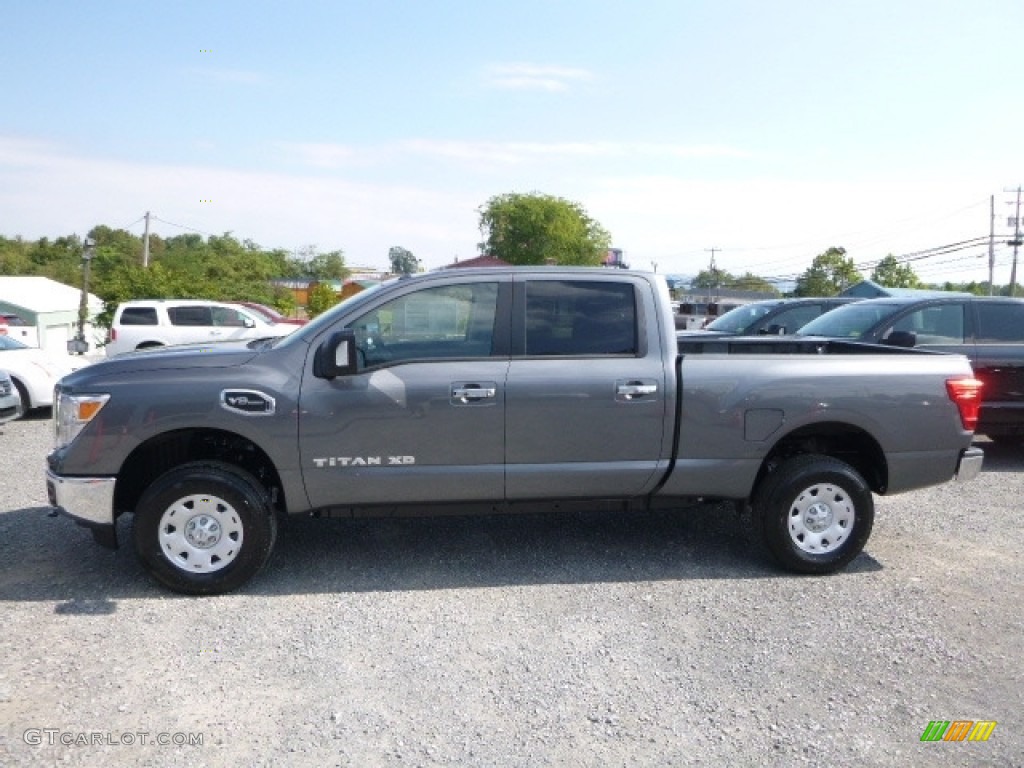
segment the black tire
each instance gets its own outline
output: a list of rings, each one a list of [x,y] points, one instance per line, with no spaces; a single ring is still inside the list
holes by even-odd
[[[174,591],[194,595],[220,594],[236,589],[256,574],[268,561],[276,539],[277,525],[268,494],[251,475],[231,465],[214,462],[198,462],[180,466],[162,475],[147,488],[136,506],[133,534],[136,552],[145,570],[161,583]]]
[[[779,563],[788,570],[810,574],[828,574],[842,569],[862,551],[871,533],[874,517],[874,505],[871,490],[858,472],[846,463],[828,456],[811,454],[788,459],[766,478],[754,497],[753,508],[760,525],[765,545]]]
[[[27,414],[32,410],[32,406],[27,389],[20,381],[12,378],[12,382],[18,391],[21,401],[21,409],[18,418],[21,418]]]

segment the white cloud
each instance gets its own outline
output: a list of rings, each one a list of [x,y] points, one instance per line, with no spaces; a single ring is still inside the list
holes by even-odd
[[[489,87],[516,90],[539,90],[551,92],[567,91],[571,85],[592,80],[594,76],[590,71],[580,68],[538,65],[527,63],[505,63],[491,65],[484,70],[484,81]]]
[[[360,156],[360,152],[354,147],[347,145],[332,143],[304,143],[282,142],[276,145],[290,155],[294,156],[302,164],[318,168],[338,168],[350,164]]]
[[[337,168],[359,164],[364,165],[399,160],[401,155],[457,161],[477,170],[490,167],[522,165],[537,163],[567,162],[583,158],[615,158],[656,160],[660,158],[686,159],[709,158],[747,158],[753,156],[750,152],[725,145],[687,145],[596,141],[592,142],[504,142],[412,139],[379,145],[358,146],[330,143],[279,143],[279,147],[305,165],[320,168]]]
[[[475,208],[483,197],[471,190],[450,191],[430,185],[361,183],[340,179],[190,165],[163,165],[76,156],[55,145],[0,138],[0,209],[5,213],[0,234],[10,237],[20,235],[30,239],[76,233],[82,236],[97,223],[122,228],[150,209],[156,217],[206,233],[233,232],[237,237],[251,239],[268,248],[294,249],[311,242],[323,250],[343,249],[351,264],[385,267],[389,246],[400,245],[413,251],[428,267],[441,266],[458,257],[473,257],[478,236]],[[157,220],[153,230],[165,237],[188,232]],[[141,235],[141,224],[131,230]]]
[[[693,273],[708,264],[707,248],[718,247],[717,263],[729,271],[781,275],[803,272],[815,255],[833,245],[846,247],[856,261],[874,260],[892,251],[898,255],[988,233],[988,194],[1001,188],[1002,179],[953,178],[912,181],[879,177],[861,182],[801,180],[780,177],[710,180],[670,174],[616,174],[599,159],[629,151],[668,151],[668,145],[427,142],[383,145],[401,164],[400,183],[363,182],[343,173],[241,171],[207,165],[170,165],[87,157],[45,142],[0,136],[0,235],[33,238],[85,232],[97,223],[122,228],[149,210],[162,219],[214,234],[229,231],[267,247],[295,248],[312,242],[322,250],[343,249],[351,263],[384,267],[392,244],[409,248],[430,268],[474,256],[479,236],[477,208],[493,195],[514,191],[539,191],[576,201],[608,229],[634,266],[646,268],[655,260],[662,272]],[[983,277],[988,262],[972,250],[951,256],[960,260],[942,265],[928,263],[927,280],[950,279],[966,272]],[[500,174],[473,174],[474,158],[501,156],[501,152],[535,162]],[[327,144],[310,154],[343,160],[347,148]],[[1008,280],[1006,246],[999,245],[997,281]],[[585,158],[571,173],[551,160]],[[164,237],[183,231],[156,221],[155,230]],[[438,163],[413,162],[416,152]]]

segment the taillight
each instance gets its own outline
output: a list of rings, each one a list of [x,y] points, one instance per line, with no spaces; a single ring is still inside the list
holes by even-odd
[[[115,328],[111,327],[108,332],[108,342],[112,341],[116,341],[117,337],[117,332]]]
[[[949,397],[957,406],[964,429],[973,431],[977,425],[981,398],[982,382],[974,378],[959,378],[946,380],[946,386]]]

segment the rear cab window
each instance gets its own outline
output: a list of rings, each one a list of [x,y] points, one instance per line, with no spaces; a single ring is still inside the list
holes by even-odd
[[[636,355],[638,351],[637,314],[635,291],[631,284],[602,281],[557,281],[537,280],[526,283],[525,352],[526,356],[573,356]]]

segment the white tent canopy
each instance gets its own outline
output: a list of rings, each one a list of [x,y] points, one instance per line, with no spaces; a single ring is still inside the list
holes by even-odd
[[[0,276],[0,312],[16,314],[26,322],[27,326],[10,326],[7,334],[31,346],[37,346],[53,353],[66,353],[68,340],[75,338],[78,333],[78,315],[81,298],[81,289],[72,287],[45,277],[31,276]],[[87,317],[85,336],[91,350],[95,349],[99,339],[93,326],[95,317],[105,309],[102,299],[90,293],[87,298]]]

